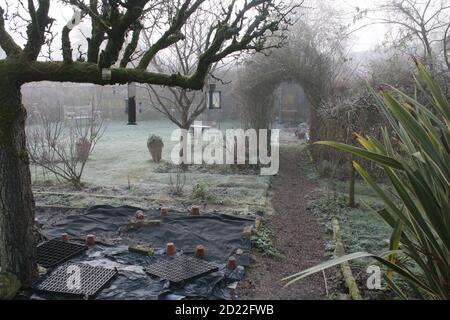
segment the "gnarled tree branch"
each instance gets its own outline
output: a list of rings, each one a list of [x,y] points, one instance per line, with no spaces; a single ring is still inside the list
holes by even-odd
[[[138,66],[139,69],[146,69],[149,65],[158,52],[184,39],[184,35],[180,31],[182,26],[186,23],[187,19],[192,15],[205,0],[198,0],[194,2],[190,8],[189,6],[192,0],[186,0],[179,10],[170,27],[156,43],[150,47],[144,55],[141,61]]]
[[[7,57],[11,57],[20,55],[22,53],[22,49],[15,42],[9,33],[5,30],[4,12],[3,8],[0,7],[0,46],[5,52],[7,56]]]
[[[125,35],[132,25],[141,18],[144,8],[148,1],[149,0],[128,0],[128,8],[124,14],[120,14],[116,1],[110,1],[111,7],[110,17],[111,21],[111,29],[108,33],[108,41],[105,49],[101,54],[99,63],[101,68],[109,68],[117,62],[121,50],[125,41]]]
[[[73,52],[71,47],[70,36],[70,31],[71,31],[69,27],[65,26],[63,29],[62,34],[62,45],[63,59],[64,63],[68,64],[73,62],[73,58],[72,56]]]
[[[47,26],[51,21],[49,17],[50,0],[39,0],[39,6],[36,11],[33,0],[28,0],[28,8],[31,19],[31,21],[27,28],[27,32],[28,40],[26,45],[23,51],[23,56],[26,60],[35,61],[38,57],[42,47],[45,41],[45,30]]]
[[[120,67],[122,68],[126,68],[128,64],[131,60],[132,54],[136,51],[138,44],[141,32],[143,28],[141,24],[137,24],[134,28],[131,41],[130,42],[127,46],[124,52],[124,54],[120,63]]]
[[[37,81],[69,82],[80,83],[89,83],[101,85],[124,84],[132,82],[165,86],[178,87],[194,90],[201,90],[203,87],[203,81],[197,81],[197,79],[191,78],[178,74],[169,74],[150,72],[144,70],[121,68],[117,68],[111,69],[111,79],[103,79],[102,74],[102,69],[99,69],[97,64],[75,61],[71,64],[67,64],[57,61],[46,62],[36,61],[25,64],[21,59],[12,59],[0,60],[0,69],[5,71],[6,75],[12,80],[20,84]]]
[[[83,82],[99,84],[118,84],[136,82],[157,85],[175,86],[192,90],[201,90],[213,64],[236,52],[248,50],[260,51],[267,47],[274,47],[273,41],[266,47],[265,42],[280,29],[280,25],[289,23],[287,16],[296,6],[287,5],[281,0],[248,0],[241,4],[232,0],[227,7],[223,7],[214,13],[209,11],[217,8],[204,8],[206,0],[184,0],[179,3],[177,8],[167,8],[165,4],[148,0],[62,0],[63,3],[74,5],[82,11],[82,17],[89,17],[92,22],[92,33],[88,43],[87,62],[73,62],[70,35],[71,27],[65,26],[61,32],[63,62],[48,62],[30,63],[20,69],[29,70],[29,75],[19,71],[15,75],[19,83],[45,80],[52,81]],[[178,54],[190,58],[194,54],[194,59],[177,71],[146,72],[149,64],[159,52],[182,41],[193,41],[182,34],[189,29],[184,30],[195,12],[207,15],[210,26],[209,32],[202,33],[202,38],[206,38],[198,52],[182,52],[178,50]],[[9,56],[20,56],[20,61],[36,62],[45,41],[45,35],[52,26],[49,15],[50,0],[28,0],[28,9],[31,19],[27,29],[28,41],[23,51],[13,42],[11,37],[1,28],[0,39]],[[149,45],[136,69],[126,69],[131,58],[138,48],[141,30],[145,28],[143,18],[156,19],[153,23],[158,26],[157,18],[161,15],[167,15],[172,21],[169,27],[153,45]],[[117,63],[122,52],[122,57],[118,69],[112,69],[112,79],[101,79],[102,69],[110,68]],[[131,30],[133,34],[130,43],[125,46],[127,35]],[[171,12],[167,13],[166,9],[175,10],[176,14],[171,18]],[[107,40],[104,50],[100,54],[100,47]],[[34,2],[38,2],[39,8],[35,8]]]

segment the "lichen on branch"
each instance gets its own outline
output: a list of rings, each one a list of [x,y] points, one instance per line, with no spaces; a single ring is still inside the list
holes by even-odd
[[[5,27],[4,15],[4,11],[2,7],[0,7],[0,46],[5,52],[8,57],[13,56],[17,56],[21,54],[22,50],[15,42],[11,36],[6,30]]]

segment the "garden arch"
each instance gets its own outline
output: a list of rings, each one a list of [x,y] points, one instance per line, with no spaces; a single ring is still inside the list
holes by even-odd
[[[322,101],[330,96],[333,86],[334,80],[332,59],[321,53],[311,44],[305,44],[301,48],[289,46],[285,48],[273,51],[272,54],[259,56],[250,61],[245,62],[239,78],[237,92],[242,101],[244,112],[251,113],[256,119],[245,118],[246,126],[258,129],[270,127],[274,103],[273,99],[275,91],[280,85],[286,82],[295,83],[302,87],[310,104],[311,140],[315,141],[318,126],[317,119],[317,111]]]

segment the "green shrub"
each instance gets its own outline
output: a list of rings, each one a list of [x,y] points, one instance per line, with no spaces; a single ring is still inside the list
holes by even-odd
[[[202,182],[197,184],[193,187],[192,194],[192,199],[197,200],[210,201],[210,202],[215,200],[215,195],[211,192],[209,184]]]
[[[263,228],[262,229],[256,232],[251,238],[252,246],[260,253],[264,256],[266,256],[272,258],[279,257],[280,255],[273,245],[270,232],[267,229]]]

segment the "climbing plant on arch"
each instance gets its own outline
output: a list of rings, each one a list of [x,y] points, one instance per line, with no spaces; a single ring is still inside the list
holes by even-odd
[[[336,67],[340,54],[330,54],[330,51],[321,50],[315,39],[314,32],[311,27],[305,24],[298,24],[294,30],[293,36],[289,37],[289,43],[283,48],[279,50],[273,50],[270,54],[260,55],[245,62],[241,71],[236,91],[241,100],[243,111],[243,120],[247,126],[257,129],[270,128],[273,121],[274,95],[275,90],[284,82],[293,82],[299,84],[303,89],[311,106],[311,137],[314,141],[316,131],[318,124],[316,120],[317,110],[323,101],[333,94],[333,86],[338,75],[338,71]],[[336,46],[334,50],[340,50]]]

